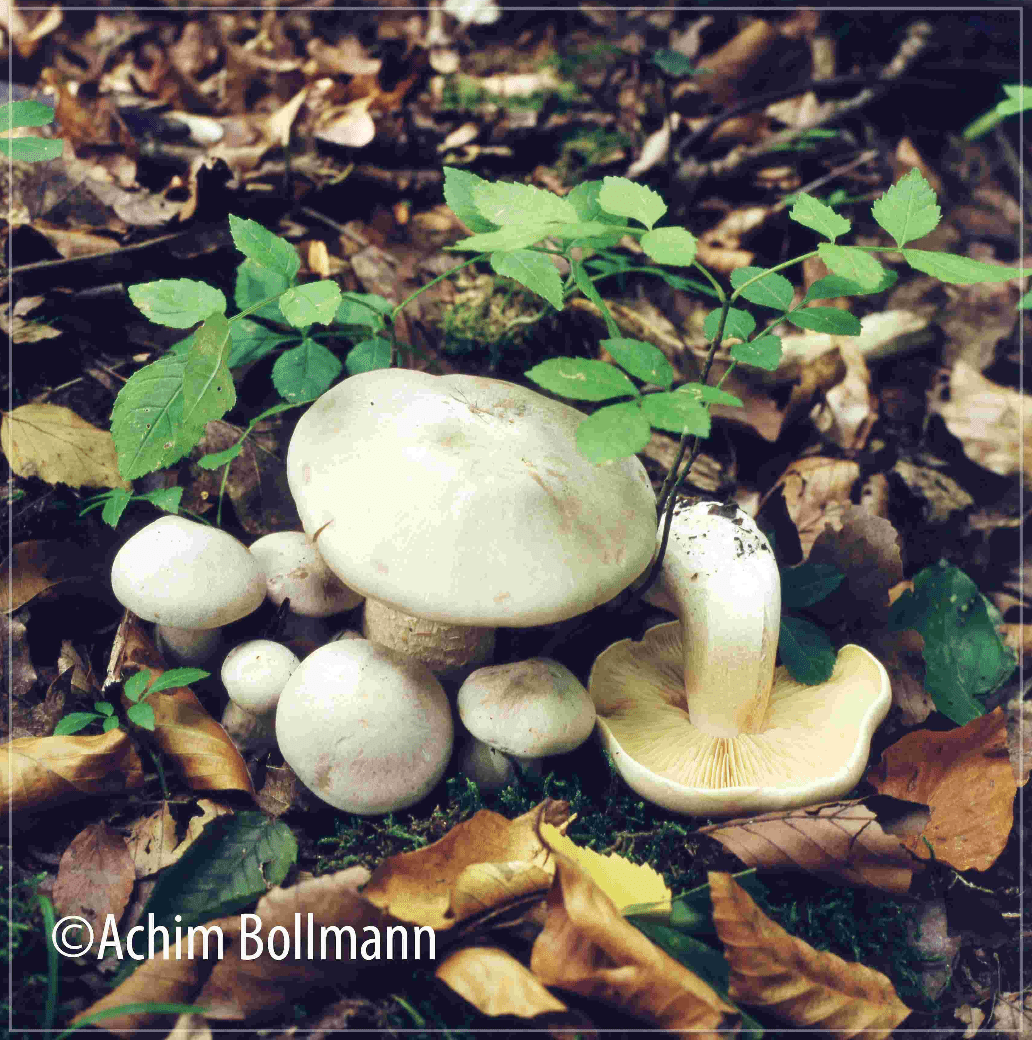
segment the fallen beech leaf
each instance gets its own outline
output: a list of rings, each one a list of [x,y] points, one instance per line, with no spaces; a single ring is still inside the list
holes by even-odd
[[[909,1015],[910,1009],[900,1001],[887,977],[858,963],[850,963],[829,952],[819,952],[775,924],[762,913],[745,890],[728,874],[709,872],[708,877],[713,908],[713,920],[730,968],[729,995],[742,1003],[759,1008],[792,1025],[850,1038],[861,1033],[871,1040],[890,1037],[893,1029]]]
[[[86,486],[131,489],[131,484],[123,479],[118,471],[117,454],[111,434],[92,425],[67,408],[44,403],[23,405],[4,415],[0,427],[0,443],[13,471],[21,477],[37,477],[51,484],[63,483],[75,488]]]
[[[605,855],[578,846],[567,836],[548,824],[543,824],[540,830],[546,845],[554,852],[565,856],[577,864],[614,903],[623,914],[627,907],[646,904],[656,904],[654,908],[657,913],[669,912],[671,908],[672,894],[660,874],[647,864],[636,864],[615,853]]]
[[[435,973],[437,978],[484,1014],[489,1016],[508,1015],[529,1018],[549,1012],[563,1012],[568,1008],[547,990],[533,974],[509,953],[498,947],[477,946],[463,948],[451,954],[440,964]]]
[[[803,560],[807,559],[812,546],[827,524],[837,530],[841,525],[841,516],[851,505],[850,495],[853,485],[860,477],[860,466],[852,460],[817,457],[806,457],[791,463],[771,490],[781,489],[788,512],[797,530],[803,554]]]
[[[613,902],[578,865],[561,855],[556,855],[556,876],[547,898],[547,920],[531,951],[530,969],[546,986],[557,987],[614,1006],[663,1029],[714,1031],[735,1025],[737,1010],[721,999],[712,988],[659,948],[622,916]]]
[[[920,869],[895,836],[885,833],[873,812],[860,802],[834,802],[826,805],[766,814],[728,821],[702,828],[697,833],[708,834],[749,866],[765,869],[800,870],[824,879],[896,893],[907,893],[915,870]]]
[[[18,609],[50,589],[70,583],[95,583],[98,576],[98,554],[86,552],[78,545],[72,542],[52,540],[39,540],[16,543],[12,548],[11,554],[0,567],[0,610],[10,612]]]
[[[134,867],[135,877],[141,878],[153,875],[173,861],[174,851],[178,843],[177,828],[167,802],[163,802],[161,809],[149,816],[140,818],[130,825],[130,832],[128,840],[128,850]]]
[[[480,863],[467,866],[454,882],[448,912],[449,917],[456,922],[500,906],[504,906],[530,895],[543,893],[551,884],[553,874],[537,865],[517,861],[509,863]]]
[[[884,751],[880,764],[868,773],[867,779],[881,793],[928,804],[932,815],[921,836],[904,838],[904,844],[921,859],[935,858],[959,870],[987,870],[1003,851],[1013,825],[1013,804],[1017,786],[1008,756],[1006,718],[1001,707],[959,728],[945,732],[919,731],[908,734]]]
[[[70,670],[69,680],[72,687],[82,692],[95,697],[100,696],[100,689],[97,683],[90,664],[84,660],[70,641],[63,639],[57,663],[58,673],[62,675]]]
[[[101,794],[117,794],[139,787],[143,781],[142,764],[127,734],[119,729],[97,736],[72,736],[26,737],[10,741],[0,755],[0,816],[26,810],[41,810],[88,795]]]
[[[1032,1032],[1032,993],[1026,992],[1002,993],[998,995],[994,1005],[991,1025],[1001,1032],[1014,1034],[1023,1037]]]
[[[535,834],[541,822],[561,824],[568,818],[568,803],[547,801],[513,821],[487,810],[481,810],[469,820],[457,825],[440,840],[425,848],[393,856],[379,864],[362,894],[366,899],[399,919],[443,930],[451,928],[460,919],[452,915],[460,909],[466,913],[478,912],[484,907],[461,899],[453,899],[453,892],[466,869],[474,865],[523,863],[534,866],[551,875],[553,869],[549,852]],[[468,875],[462,882],[468,884]]]
[[[133,889],[135,873],[125,838],[103,823],[90,824],[74,838],[62,855],[52,896],[56,917],[75,915],[86,919],[97,937],[101,936],[108,913],[116,920],[122,917]]]

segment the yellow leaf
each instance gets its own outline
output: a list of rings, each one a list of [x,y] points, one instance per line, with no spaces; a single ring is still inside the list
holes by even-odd
[[[671,911],[672,894],[659,873],[646,864],[638,865],[614,853],[605,855],[578,846],[568,837],[550,824],[542,824],[540,830],[543,841],[553,852],[564,855],[578,864],[616,905],[622,914],[628,907],[649,904],[651,909],[660,914]]]
[[[131,484],[123,479],[118,470],[116,449],[111,434],[92,425],[67,408],[44,403],[24,405],[4,415],[0,427],[0,445],[13,471],[20,477],[37,477],[51,484],[63,483],[76,488],[86,486],[131,489]]]

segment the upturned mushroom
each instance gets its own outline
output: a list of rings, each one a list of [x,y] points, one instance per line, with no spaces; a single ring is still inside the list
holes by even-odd
[[[223,714],[222,725],[240,748],[247,750],[275,745],[275,714],[280,695],[290,676],[300,663],[299,659],[287,646],[270,640],[258,639],[248,641],[231,650],[222,663],[221,679],[230,700]]]
[[[780,578],[771,548],[751,518],[734,507],[706,502],[677,509],[653,602],[673,610],[681,620],[652,627],[641,642],[624,640],[606,648],[593,665],[588,687],[598,715],[597,730],[618,771],[638,794],[672,811],[715,816],[789,808],[838,797],[856,785],[867,761],[872,734],[888,712],[891,699],[888,675],[876,657],[857,645],[840,649],[831,679],[815,687],[798,683],[775,664],[780,618]]]
[[[120,603],[142,619],[156,623],[158,644],[177,663],[204,663],[218,648],[218,629],[255,611],[267,594],[265,576],[256,558],[237,539],[218,529],[177,516],[164,516],[143,527],[124,544],[113,561],[111,576],[113,593]]]
[[[595,466],[576,450],[575,432],[584,414],[526,388],[495,379],[388,369],[353,376],[318,399],[299,421],[286,455],[288,480],[305,530],[330,568],[348,586],[367,596],[365,634],[426,661],[438,674],[459,675],[486,659],[494,626],[525,627],[565,620],[608,601],[634,580],[650,562],[655,540],[655,497],[642,464],[633,457]]]

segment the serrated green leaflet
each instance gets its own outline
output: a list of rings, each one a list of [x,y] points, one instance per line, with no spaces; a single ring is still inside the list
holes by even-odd
[[[656,222],[666,213],[667,207],[661,196],[645,186],[625,178],[613,177],[604,177],[598,199],[600,206],[608,213],[636,220],[651,230]]]
[[[15,139],[0,138],[0,153],[16,161],[25,162],[35,162],[51,160],[60,157],[63,151],[63,141],[59,139],[47,139],[35,137],[23,137]]]
[[[732,346],[730,350],[731,357],[736,361],[769,371],[773,371],[778,368],[782,355],[781,339],[773,335],[764,335],[752,341]]]
[[[206,455],[197,460],[198,465],[203,469],[211,471],[217,469],[231,461],[241,454],[243,447],[243,443],[239,442],[222,451]]]
[[[388,300],[374,294],[354,293],[343,293],[341,301],[336,313],[335,320],[338,324],[359,326],[370,329],[380,329],[384,323],[384,316],[392,310],[393,306]]]
[[[877,292],[885,280],[885,270],[879,262],[868,253],[855,247],[841,246],[828,243],[821,243],[818,248],[819,256],[835,274],[859,286],[862,293]]]
[[[806,193],[799,193],[794,204],[789,212],[790,219],[823,235],[833,242],[836,238],[850,230],[851,222],[820,201]]]
[[[471,196],[478,213],[486,220],[500,226],[517,225],[532,221],[539,222],[573,223],[578,221],[577,211],[569,202],[550,192],[530,185],[482,181],[471,186]]]
[[[182,391],[187,355],[169,354],[132,375],[117,396],[112,414],[112,434],[118,455],[120,473],[127,479],[131,480],[177,461],[190,450],[191,445],[184,447],[177,443],[176,435],[182,419]]]
[[[914,168],[894,185],[872,205],[872,214],[878,224],[892,236],[898,246],[922,237],[932,231],[939,223],[941,214],[934,192],[918,169]]]
[[[648,394],[642,399],[641,408],[651,425],[679,435],[684,432],[701,437],[708,437],[710,428],[710,416],[708,410],[692,395],[674,391],[666,393]]]
[[[781,618],[778,651],[785,666],[796,681],[809,685],[815,685],[829,680],[834,669],[836,654],[828,635],[818,626],[802,618],[786,615]]]
[[[650,231],[641,237],[640,244],[644,252],[652,259],[659,263],[680,266],[688,266],[692,264],[696,255],[697,242],[694,236],[682,227],[665,227]]]
[[[229,224],[234,243],[237,249],[256,264],[262,268],[278,274],[288,281],[295,276],[300,268],[300,259],[294,247],[288,242],[269,231],[259,223],[229,214]]]
[[[32,100],[22,100],[0,105],[0,131],[9,131],[14,128],[39,127],[52,122],[55,117],[55,112],[53,108],[40,102]]]
[[[561,310],[563,305],[563,293],[562,280],[557,269],[548,255],[528,250],[516,250],[509,252],[501,252],[493,253],[490,258],[491,267],[498,275],[512,278],[532,292],[543,298],[557,310]]]
[[[568,357],[562,357],[545,361],[533,367],[525,373],[529,378],[544,388],[559,395],[579,400],[600,401],[622,396],[637,395],[638,391],[628,377],[612,365],[593,360]]]
[[[755,304],[783,311],[791,307],[794,294],[792,284],[783,276],[775,272],[767,272],[764,268],[746,267],[734,270],[730,276],[731,285],[737,290],[757,276],[764,276],[741,291],[740,295],[746,300]]]
[[[272,372],[272,381],[277,391],[288,401],[308,400],[319,396],[327,390],[338,377],[342,369],[341,361],[329,350],[314,340],[306,338],[300,345],[283,353],[275,362]]]
[[[213,314],[224,314],[226,307],[226,299],[221,291],[205,283],[189,279],[162,280],[130,286],[128,290],[132,302],[148,319],[160,324],[177,328],[189,328]]]
[[[460,220],[475,233],[483,233],[495,230],[496,225],[481,216],[473,199],[472,191],[475,186],[487,182],[465,170],[444,166],[444,197],[446,203]]]
[[[642,381],[664,388],[669,388],[673,382],[674,372],[671,364],[658,348],[649,343],[630,338],[615,337],[602,340],[600,345],[609,352],[618,364],[626,371]]]
[[[650,439],[650,425],[635,402],[625,402],[601,408],[577,426],[575,438],[578,449],[590,462],[597,464],[625,457],[642,450]]]
[[[664,48],[653,52],[652,60],[666,75],[679,78],[685,76],[694,75],[707,70],[695,68],[690,60],[680,53],[673,50]]]
[[[782,608],[796,609],[810,606],[822,600],[838,587],[844,579],[844,575],[832,565],[807,561],[800,565],[780,570]]]
[[[734,407],[743,407],[742,401],[734,395],[717,387],[696,383],[687,383],[678,388],[676,392],[687,395],[707,404],[716,404]]]
[[[598,180],[583,182],[576,186],[565,196],[565,200],[574,207],[577,212],[579,222],[599,222],[610,225],[625,226],[624,220],[620,217],[604,210],[599,202],[599,198],[603,182]]]
[[[183,376],[183,405],[182,416],[176,438],[178,445],[188,451],[200,440],[207,422],[220,418],[232,407],[236,400],[236,391],[227,363],[230,345],[230,323],[222,314],[210,315],[196,333],[193,347],[187,356]]]
[[[576,286],[597,308],[605,321],[608,334],[612,337],[619,337],[619,329],[608,308],[604,302],[582,262],[575,258],[571,263],[571,270]]]
[[[806,308],[791,312],[786,315],[787,320],[798,327],[813,331],[827,333],[833,335],[860,335],[862,329],[860,321],[853,314],[834,308]]]
[[[271,353],[285,343],[297,341],[297,335],[287,335],[275,333],[259,323],[244,319],[230,321],[231,348],[227,364],[232,368],[257,361]]]
[[[238,309],[242,311],[283,292],[289,287],[289,280],[283,274],[261,267],[249,257],[238,265],[235,282],[234,301]],[[273,322],[282,322],[282,316],[276,300],[271,301],[251,314]]]
[[[806,304],[819,299],[828,299],[842,296],[867,295],[868,291],[852,280],[832,274],[815,281],[806,294],[802,302]],[[874,289],[869,292],[880,292],[892,287],[898,279],[898,275],[894,271],[883,268],[883,281]]]
[[[723,334],[725,338],[735,338],[746,340],[756,328],[756,322],[752,315],[741,309],[731,307],[728,311]],[[704,335],[711,340],[716,336],[722,311],[718,308],[706,315],[703,326]]]
[[[903,249],[903,256],[912,268],[951,284],[997,283],[1023,277],[1024,273],[1020,270],[1015,268],[988,264],[974,259],[939,252],[913,249]]]
[[[389,340],[382,337],[372,337],[355,345],[345,358],[345,365],[349,375],[390,367],[391,344]]]
[[[518,226],[512,226],[483,234],[473,235],[447,248],[452,251],[473,252],[489,252],[524,248],[534,244],[556,232],[563,225],[552,222],[531,222]]]
[[[341,293],[338,285],[330,281],[316,281],[288,289],[280,298],[279,303],[283,315],[290,324],[297,328],[306,328],[314,323],[329,325],[333,320],[341,299]]]

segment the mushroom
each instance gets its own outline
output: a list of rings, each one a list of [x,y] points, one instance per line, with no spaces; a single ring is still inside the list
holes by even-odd
[[[418,627],[423,646],[417,653],[442,673],[460,674],[483,658],[487,629],[497,626],[526,627],[564,620],[606,602],[634,580],[650,562],[655,540],[655,498],[644,467],[634,456],[595,466],[576,450],[575,430],[584,417],[579,411],[528,389],[496,379],[389,369],[355,375],[320,397],[300,419],[287,453],[287,478],[304,527],[332,571],[348,585],[367,596],[365,632],[380,642],[408,652],[410,634]],[[419,627],[403,616],[391,626],[381,619],[393,611],[420,621]]]
[[[858,782],[868,758],[871,736],[887,713],[891,699],[888,675],[880,662],[862,647],[848,644],[839,651],[831,679],[812,687],[797,682],[782,668],[774,669],[780,618],[780,580],[773,553],[753,520],[733,507],[709,502],[676,509],[655,602],[671,603],[681,620],[652,627],[640,643],[625,639],[607,648],[595,661],[588,686],[598,714],[597,729],[619,772],[638,795],[675,812],[715,815],[791,808],[841,796]]]
[[[458,691],[457,704],[460,718],[474,740],[466,745],[462,754],[461,770],[489,790],[496,790],[512,780],[514,772],[511,766],[507,769],[497,756],[505,756],[523,772],[540,774],[543,758],[572,751],[588,739],[595,725],[595,708],[585,689],[573,673],[559,662],[545,658],[531,658],[526,660],[478,669],[467,678]]]
[[[275,714],[280,695],[290,676],[300,663],[299,658],[285,645],[269,640],[259,639],[246,642],[231,650],[222,664],[221,679],[230,699],[222,719],[222,724],[238,746],[249,749],[275,745]]]
[[[277,608],[288,598],[291,612],[302,617],[324,618],[353,609],[362,602],[363,597],[343,584],[327,566],[316,548],[303,532],[286,531],[268,534],[256,540],[250,547],[266,575],[268,597]]]
[[[451,707],[440,683],[422,663],[364,639],[347,639],[330,643],[314,651],[293,673],[282,691],[276,715],[276,737],[283,759],[319,798],[340,810],[361,814],[381,814],[408,807],[426,796],[443,775],[452,751],[453,731]]]
[[[266,590],[265,576],[256,558],[236,539],[222,530],[177,516],[163,516],[141,529],[122,546],[113,562],[111,576],[113,593],[120,603],[142,619],[156,623],[158,644],[178,663],[204,663],[218,649],[218,632],[214,631],[253,612],[263,603]]]

